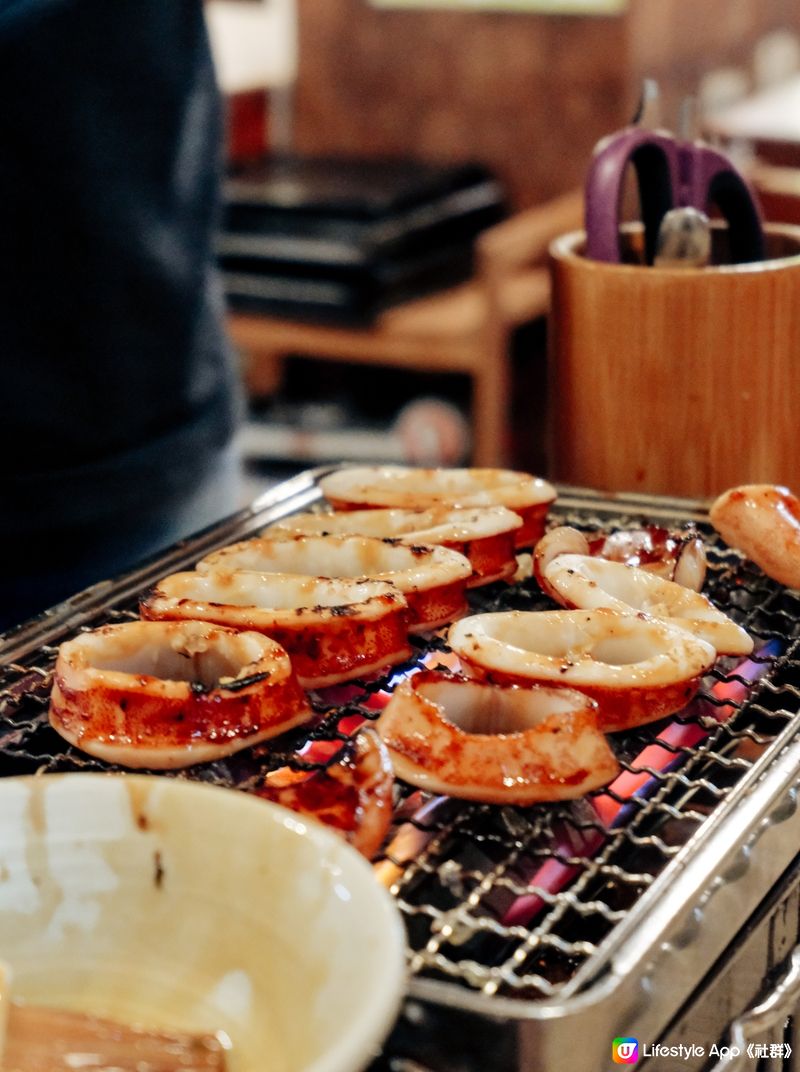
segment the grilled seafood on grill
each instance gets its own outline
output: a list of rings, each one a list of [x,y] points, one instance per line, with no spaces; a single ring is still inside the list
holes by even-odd
[[[767,484],[737,486],[721,494],[710,508],[710,520],[725,542],[741,551],[761,568],[766,575],[790,588],[800,588],[800,500],[786,487]]]
[[[56,661],[50,708],[50,723],[69,743],[103,760],[134,768],[177,768],[217,759],[279,734],[311,718],[313,714],[292,669],[288,655],[276,642],[255,632],[238,632],[201,622],[133,622],[106,626],[62,644]]]
[[[515,534],[517,548],[531,546],[542,536],[549,507],[556,500],[556,491],[548,482],[528,474],[510,470],[486,468],[418,469],[399,466],[345,467],[319,481],[324,495],[336,509],[391,507],[410,509],[423,509],[445,505],[460,508],[502,505],[517,513],[524,522]]]
[[[267,775],[257,794],[292,810],[316,819],[338,831],[367,858],[371,859],[381,847],[392,820],[394,775],[391,759],[384,744],[373,729],[361,729],[355,736],[346,742],[335,762],[320,770],[309,773],[282,768]]]
[[[619,731],[659,719],[682,708],[697,691],[702,676],[717,660],[714,647],[686,631],[646,615],[603,608],[592,610],[487,613],[464,618],[449,629],[448,642],[473,677],[495,683],[523,685],[555,685],[581,690],[599,704],[598,725],[605,732]]]
[[[350,510],[333,513],[304,513],[294,515],[270,527],[269,536],[277,536],[281,533],[311,535],[355,535],[397,539],[405,543],[444,546],[459,552],[469,559],[473,573],[466,586],[472,587],[511,577],[516,570],[515,547],[515,533],[522,525],[521,517],[502,506],[459,509],[442,506],[415,510],[384,508],[365,510]]]
[[[322,536],[288,535],[283,538],[259,537],[235,544],[213,553],[199,563],[197,569],[202,573],[245,571],[272,574],[382,581],[393,584],[405,596],[410,616],[409,628],[413,631],[427,631],[451,622],[467,611],[465,586],[473,571],[465,556],[447,548],[405,544],[397,541],[358,536]]]
[[[701,591],[706,575],[706,554],[704,544],[699,534],[693,530],[677,533],[655,526],[596,535],[586,534],[570,526],[560,526],[547,533],[537,544],[534,555],[534,574],[541,586],[545,568],[559,555],[567,553],[593,556],[642,568],[695,591]]]
[[[527,805],[535,802],[573,799],[610,781],[618,771],[617,761],[597,723],[597,705],[585,695],[573,690],[542,687],[524,688],[486,684],[433,671],[422,671],[398,687],[378,721],[377,729],[389,749],[396,774],[407,782],[427,791],[491,803]]]
[[[745,631],[701,594],[654,575],[640,568],[583,555],[564,554],[556,557],[543,571],[541,583],[545,592],[563,606],[570,608],[592,609],[608,607],[621,611],[639,611],[663,620],[672,626],[684,628],[713,646],[719,654],[747,655],[753,650],[753,640]]]
[[[378,581],[335,580],[253,572],[185,572],[167,576],[140,602],[142,617],[155,620],[200,620],[240,630],[252,630],[273,638],[288,651],[299,680],[305,688],[318,688],[365,676],[406,660],[411,654],[408,638],[408,608],[404,597],[394,585]]]

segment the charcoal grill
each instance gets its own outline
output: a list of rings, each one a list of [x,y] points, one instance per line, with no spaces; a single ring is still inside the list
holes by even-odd
[[[793,1009],[800,1001],[800,923],[800,813],[796,807],[800,784],[800,600],[715,538],[700,504],[685,500],[630,496],[607,498],[579,489],[562,489],[551,520],[591,529],[633,528],[645,520],[674,527],[696,525],[708,541],[708,595],[753,634],[759,654],[747,669],[722,659],[704,681],[699,699],[672,723],[697,728],[694,743],[669,746],[674,758],[667,766],[650,767],[647,792],[627,802],[612,827],[603,826],[592,800],[523,809],[457,802],[401,788],[393,831],[376,869],[390,887],[407,924],[411,998],[379,1066],[409,1072],[418,1069],[558,1069],[585,1072],[611,1067],[611,1039],[636,1036],[641,1047],[695,1045],[692,1055],[653,1055],[647,1067],[668,1069],[753,1067],[761,1071],[793,1068]],[[64,744],[47,723],[50,674],[58,643],[82,629],[134,617],[138,595],[166,573],[190,567],[203,555],[321,500],[316,469],[274,488],[246,510],[192,538],[116,581],[100,584],[8,635],[0,644],[0,774],[112,769]],[[311,727],[215,763],[164,776],[199,778],[252,792],[268,770],[284,765],[311,766],[303,747],[313,740],[347,740],[342,717],[376,718],[375,694],[390,687],[407,666],[378,681],[359,685],[342,704],[323,691],[311,698],[317,715]],[[532,580],[472,591],[474,611],[552,607]],[[616,736],[614,745],[624,769],[638,770],[637,758],[665,727],[661,723]],[[446,645],[439,636],[418,645],[411,665],[446,659]],[[723,681],[739,686],[734,700],[720,696]],[[558,883],[543,879],[543,865],[562,872]],[[730,1047],[720,1055],[708,1053],[715,1041]]]

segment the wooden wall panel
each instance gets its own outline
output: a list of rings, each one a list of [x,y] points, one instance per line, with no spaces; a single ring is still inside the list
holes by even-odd
[[[587,154],[598,137],[624,120],[623,77],[616,60],[623,49],[623,22],[605,17],[597,20],[458,12],[392,12],[375,10],[363,0],[300,0],[301,36],[301,68],[296,103],[296,144],[300,150],[373,154],[412,153],[438,161],[476,157],[494,166],[508,183],[517,204],[528,204],[580,182]]]
[[[667,109],[696,87],[699,74],[715,66],[747,62],[755,40],[766,30],[785,24],[800,29],[800,6],[793,0],[634,0],[625,16],[592,18],[465,12],[377,10],[363,0],[300,0],[300,71],[296,97],[295,144],[300,151],[379,155],[408,153],[442,161],[475,157],[494,167],[506,182],[516,205],[529,205],[582,182],[590,152],[597,139],[629,119],[643,74],[654,74],[662,81]]]
[[[658,79],[663,91],[663,123],[672,125],[676,120],[682,96],[695,93],[702,75],[718,67],[737,67],[750,74],[754,44],[767,32],[786,27],[800,34],[800,4],[795,0],[641,0],[633,0],[628,15],[628,44],[629,68],[633,81],[639,81],[646,75]]]

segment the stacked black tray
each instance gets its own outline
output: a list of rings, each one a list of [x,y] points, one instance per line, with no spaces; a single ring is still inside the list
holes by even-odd
[[[474,241],[479,232],[505,216],[506,206],[501,184],[481,165],[436,166],[405,159],[364,161],[351,159],[286,156],[271,158],[228,177],[224,218],[218,241],[218,252],[230,306],[291,318],[338,323],[367,324],[385,307],[465,280],[472,272]]]

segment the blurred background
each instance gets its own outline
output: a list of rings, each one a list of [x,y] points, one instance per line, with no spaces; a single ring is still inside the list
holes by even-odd
[[[206,9],[219,78],[227,104],[227,186],[218,250],[228,296],[230,330],[242,358],[250,411],[241,441],[250,471],[260,481],[325,461],[376,460],[439,464],[506,464],[547,475],[547,245],[553,235],[582,226],[581,186],[595,142],[632,121],[644,77],[658,80],[660,123],[675,130],[682,102],[693,98],[695,128],[732,151],[760,188],[768,219],[799,219],[800,9],[794,0],[566,0],[373,0],[209,0]]]

